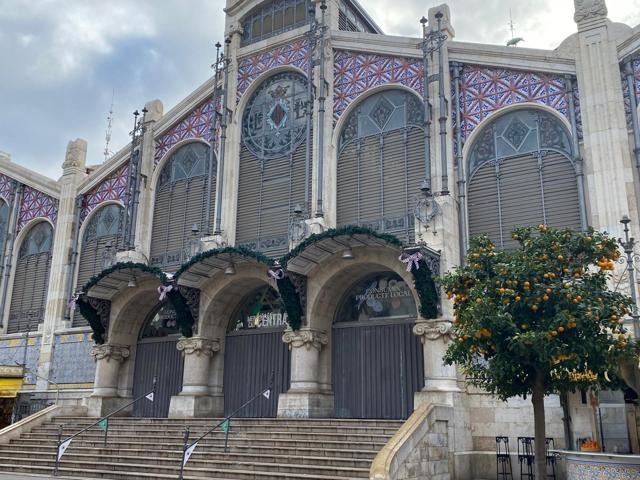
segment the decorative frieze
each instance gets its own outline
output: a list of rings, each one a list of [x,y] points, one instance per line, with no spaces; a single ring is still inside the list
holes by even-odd
[[[420,337],[423,344],[428,340],[436,340],[442,337],[452,337],[452,322],[448,320],[439,319],[441,320],[418,320],[413,328],[413,332],[415,335]]]
[[[606,18],[607,14],[607,8],[604,0],[574,0],[575,9],[574,20],[577,23],[581,23],[585,21],[600,18]]]
[[[106,344],[96,345],[91,349],[91,354],[95,361],[105,360],[108,362],[112,360],[121,363],[130,356],[130,348],[126,346]]]
[[[220,343],[219,339],[209,339],[201,337],[192,337],[188,338],[182,337],[177,344],[177,349],[185,355],[192,355],[194,354],[199,357],[203,355],[210,357],[220,350]]]
[[[321,350],[323,346],[328,344],[328,337],[325,331],[305,328],[296,331],[288,330],[283,334],[283,342],[288,345],[289,349],[304,347],[308,350],[314,348],[319,351]]]
[[[37,218],[48,218],[54,226],[56,222],[58,210],[58,200],[42,192],[25,185],[23,192],[23,196],[18,223],[18,230],[20,230],[31,220]]]

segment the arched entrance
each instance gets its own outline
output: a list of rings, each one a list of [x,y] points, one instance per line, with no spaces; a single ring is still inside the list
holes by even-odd
[[[151,312],[140,331],[136,349],[133,388],[134,399],[152,389],[153,377],[157,379],[156,391],[153,402],[143,399],[135,403],[133,407],[133,415],[137,417],[168,417],[171,396],[179,393],[182,386],[184,359],[176,347],[180,336],[177,324],[175,311],[170,303],[164,303]]]
[[[248,400],[267,387],[270,377],[274,373],[274,387],[269,398],[260,398],[238,412],[237,416],[246,417],[275,417],[277,413],[278,398],[281,392],[289,390],[290,378],[290,352],[281,339],[287,324],[287,318],[278,293],[267,284],[251,291],[242,300],[230,320],[226,336],[224,359],[224,407],[225,415],[232,413]]]
[[[335,415],[339,418],[371,418],[400,419],[407,418],[413,411],[413,396],[424,384],[422,344],[412,331],[417,314],[415,302],[410,288],[400,276],[392,272],[376,272],[361,278],[347,291],[339,305],[332,329],[332,371],[335,400]]]

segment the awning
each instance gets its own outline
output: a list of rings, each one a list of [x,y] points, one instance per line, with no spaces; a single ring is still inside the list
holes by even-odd
[[[23,378],[0,378],[0,398],[13,398],[17,396],[18,392],[21,388],[23,383]]]

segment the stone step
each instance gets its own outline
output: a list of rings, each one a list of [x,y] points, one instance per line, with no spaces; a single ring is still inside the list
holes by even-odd
[[[208,455],[244,458],[251,457],[267,459],[280,457],[305,459],[306,458],[346,461],[357,461],[370,462],[378,454],[376,450],[337,449],[287,448],[268,446],[253,446],[239,447],[231,444],[227,453],[223,453],[223,444],[215,445],[201,443],[197,446],[199,452]],[[181,448],[168,449],[151,445],[142,446],[137,444],[137,448],[113,448],[108,445],[106,449],[101,446],[95,447],[84,446],[72,443],[73,452],[82,452],[90,454],[98,451],[101,456],[108,455],[144,456],[150,452],[164,452],[179,456],[183,452]],[[37,455],[46,455],[56,451],[55,443],[49,444],[49,448],[43,448],[42,444],[24,445],[17,443],[10,446],[0,446],[0,455],[19,454],[23,456]]]
[[[214,472],[208,470],[185,468],[184,480],[202,480],[203,478],[221,480],[358,480],[367,476],[347,477],[324,475],[317,475],[305,473],[297,473],[293,474],[242,470],[218,470]],[[168,479],[175,480],[177,477],[176,473],[160,473],[132,472],[124,470],[115,470],[93,469],[89,470],[64,466],[59,469],[59,475],[84,478],[102,478],[110,480],[139,480]],[[21,466],[13,464],[0,464],[0,471],[6,472],[11,471],[19,473],[30,473],[50,476],[53,468],[46,466]],[[216,477],[212,476],[215,472]]]
[[[229,442],[230,447],[251,447],[257,444],[265,446],[295,448],[300,447],[305,448],[328,449],[352,449],[350,448],[373,450],[377,451],[384,446],[386,442],[361,442],[357,443],[345,441],[317,440],[310,440],[280,439],[276,440],[265,438],[250,442],[245,439],[237,439],[233,442]],[[30,438],[25,438],[27,434],[10,442],[11,445],[20,445],[25,444],[55,447],[56,439],[48,437]],[[109,437],[108,446],[122,448],[134,448],[140,444],[137,438],[126,440],[121,439],[117,441]],[[167,439],[161,439],[149,444],[157,445],[159,444],[171,449],[181,449],[184,442],[176,440],[167,443]],[[92,440],[76,439],[74,443],[92,447],[100,447],[104,444],[101,436]],[[223,446],[217,439],[203,439],[204,444]]]
[[[322,433],[311,430],[304,432],[284,432],[266,430],[262,432],[244,431],[230,431],[229,439],[240,440],[263,440],[267,434],[270,439],[282,439],[306,441],[312,440],[329,441],[338,441],[354,443],[367,442],[380,442],[384,443],[391,437],[387,435],[363,434]],[[129,431],[113,431],[109,428],[108,438],[116,441],[137,439],[147,441],[166,438],[182,438],[182,434],[178,432],[173,436],[166,435],[161,432],[150,432],[143,430],[133,432]],[[77,438],[96,440],[104,438],[104,432],[97,429],[92,429],[80,434]],[[55,438],[58,434],[38,431],[23,434],[24,438],[44,439]],[[189,436],[194,439],[198,438],[205,431],[200,431]],[[219,432],[216,437],[224,437]]]
[[[278,473],[303,473],[317,475],[325,475],[336,476],[340,478],[349,477],[362,477],[368,475],[368,468],[324,465],[302,465],[286,463],[252,462],[246,461],[238,462],[229,460],[223,461],[216,461],[196,459],[194,451],[194,462],[189,461],[186,468],[193,472],[206,471],[232,471],[239,470]],[[180,469],[180,458],[170,459],[157,458],[149,459],[135,458],[129,462],[118,459],[97,459],[102,470],[124,470],[134,473],[138,472],[149,473],[168,473],[173,472],[177,476]],[[71,468],[83,468],[88,471],[95,467],[96,460],[83,457],[77,458],[65,454],[60,461],[60,465]],[[55,465],[55,456],[50,454],[50,458],[30,458],[28,464],[30,466],[49,466],[52,470]],[[0,460],[0,465],[21,460],[20,458],[2,456]]]
[[[320,465],[338,467],[343,466],[361,468],[368,468],[372,457],[361,459],[348,458],[335,456],[323,456],[268,454],[223,452],[197,448],[188,464],[197,463],[218,463],[216,464],[245,462],[256,463],[276,463],[295,464],[309,466]],[[153,453],[162,453],[162,456],[154,455],[149,455],[150,451],[129,449],[125,450],[79,448],[72,445],[67,451],[64,456],[65,461],[91,461],[98,464],[107,457],[119,462],[132,463],[139,461],[141,463],[157,462],[158,465],[179,465],[182,458],[182,451],[159,451]],[[24,450],[5,449],[0,449],[0,464],[2,459],[11,458],[28,463],[32,461],[47,460],[55,456],[55,449],[50,451]]]
[[[144,432],[160,434],[164,435],[169,434],[182,435],[186,426],[189,426],[191,432],[198,432],[203,433],[211,429],[215,425],[183,425],[165,426],[149,425],[145,426],[133,424],[125,425],[109,422],[109,432]],[[336,427],[313,427],[312,431],[317,433],[332,434],[378,435],[391,436],[398,430],[394,428],[386,428],[378,427],[366,428],[347,427],[343,428],[335,426]],[[267,432],[272,432],[274,429],[264,425],[250,426],[231,423],[231,431],[238,432],[249,432],[259,434]],[[33,429],[32,432],[53,434],[57,434],[59,430],[59,425],[43,425]],[[284,433],[305,433],[310,431],[309,427],[299,426],[276,429]],[[84,425],[63,425],[63,433],[68,434],[73,434],[91,425],[91,424]],[[94,426],[88,431],[101,431],[98,426]],[[218,427],[213,433],[225,434],[219,427]]]
[[[328,418],[304,418],[282,417],[260,417],[256,418],[234,417],[230,421],[237,422],[246,422],[256,424],[283,424],[287,423],[294,424],[313,425],[350,425],[399,426],[403,424],[404,420],[392,419],[350,419]],[[166,424],[187,422],[191,424],[219,422],[224,419],[221,417],[205,417],[184,419],[184,418],[140,417],[121,416],[111,417],[111,418],[118,421],[143,424],[148,423],[157,423]],[[52,423],[89,423],[97,421],[99,417],[57,416]]]

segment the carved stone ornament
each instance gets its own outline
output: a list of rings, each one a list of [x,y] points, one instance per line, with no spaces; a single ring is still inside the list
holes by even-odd
[[[289,350],[296,348],[305,347],[309,351],[312,347],[320,351],[323,346],[328,344],[328,336],[324,331],[320,330],[306,329],[294,331],[289,329],[285,331],[283,338],[283,342],[289,346]]]
[[[197,356],[205,355],[211,357],[220,350],[220,343],[219,339],[209,339],[201,337],[193,337],[189,338],[183,337],[177,342],[177,349],[185,355],[190,355],[194,354]]]
[[[608,13],[605,0],[574,0],[575,11],[574,16],[574,22],[579,23],[594,18],[605,18]]]
[[[63,168],[76,167],[83,167],[85,163],[87,151],[87,142],[81,139],[77,139],[74,141],[70,141],[67,146],[67,149],[64,163],[63,164]]]
[[[435,340],[441,337],[452,337],[452,322],[448,320],[423,320],[421,321],[417,321],[413,328],[413,333],[421,338],[422,344],[427,340]]]
[[[107,344],[100,345],[96,345],[92,347],[91,354],[96,362],[104,359],[108,362],[112,360],[118,362],[123,362],[130,354],[130,350],[128,346],[113,345]]]

